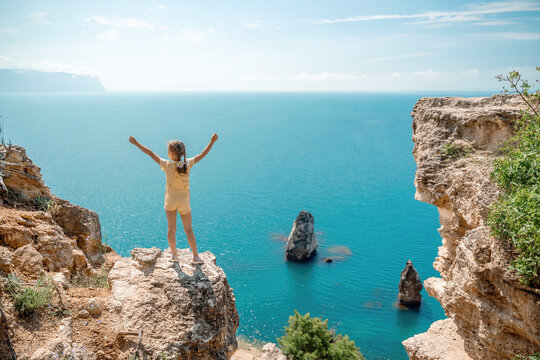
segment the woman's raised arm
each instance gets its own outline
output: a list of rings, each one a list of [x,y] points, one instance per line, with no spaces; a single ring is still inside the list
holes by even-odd
[[[156,163],[160,164],[160,159],[153,151],[139,143],[133,136],[130,136],[128,141],[138,147],[141,151],[150,156]]]
[[[201,153],[194,157],[194,163],[196,163],[205,157],[209,152],[213,145],[218,139],[218,135],[215,133],[214,132],[209,143]]]

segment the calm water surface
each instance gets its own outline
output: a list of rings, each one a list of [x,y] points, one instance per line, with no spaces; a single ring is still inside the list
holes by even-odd
[[[46,183],[56,195],[93,210],[99,214],[106,241],[125,257],[133,247],[166,247],[166,221],[163,205],[165,178],[158,165],[128,142],[131,134],[162,157],[166,157],[166,142],[172,138],[185,141],[189,158],[201,152],[215,130],[220,138],[206,158],[192,168],[190,181],[193,224],[200,251],[213,251],[233,287],[240,316],[238,335],[270,342],[283,334],[283,327],[294,310],[329,319],[329,324],[340,333],[348,334],[361,348],[367,359],[407,359],[401,341],[417,333],[426,331],[432,322],[444,317],[443,308],[423,290],[423,304],[418,311],[400,311],[395,306],[400,273],[408,259],[412,260],[422,279],[438,275],[432,267],[440,241],[437,208],[414,200],[414,162],[410,111],[421,96],[489,96],[485,93],[405,94],[311,94],[177,93],[108,93],[104,94],[48,94],[0,95],[0,109],[7,138],[25,147],[30,158],[41,168]],[[282,237],[288,235],[299,210],[308,210],[314,215],[320,253],[314,262],[298,264],[285,261]],[[331,264],[320,261],[335,246],[347,246],[352,254]],[[178,232],[179,247],[187,247],[184,233]]]

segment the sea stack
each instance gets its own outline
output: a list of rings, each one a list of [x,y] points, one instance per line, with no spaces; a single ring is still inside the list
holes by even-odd
[[[316,252],[317,244],[314,232],[314,218],[312,214],[303,210],[299,214],[294,222],[291,232],[287,240],[286,255],[288,260],[299,261],[305,261],[312,257]]]
[[[405,269],[401,273],[401,277],[399,285],[399,300],[401,304],[410,307],[418,307],[421,303],[421,296],[422,284],[418,274],[411,261],[412,260],[408,260]]]

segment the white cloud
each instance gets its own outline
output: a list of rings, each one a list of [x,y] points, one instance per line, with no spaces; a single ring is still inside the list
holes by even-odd
[[[119,40],[120,38],[120,31],[117,29],[113,29],[103,33],[102,32],[99,36],[98,34],[98,39],[107,40]]]
[[[87,68],[70,65],[56,63],[52,63],[44,61],[39,63],[23,62],[18,61],[8,56],[4,56],[0,55],[0,68],[3,69],[30,70],[49,72],[64,72],[73,74],[86,75],[90,75],[95,76],[95,72]]]
[[[18,29],[14,28],[1,28],[0,30],[0,34],[14,34],[18,32]]]
[[[271,21],[273,20],[267,21],[261,20],[257,20],[253,22],[244,22],[246,21],[241,22],[243,27],[245,28],[252,29],[258,29],[275,30],[279,30],[280,28],[279,26],[273,25],[280,22],[278,21]]]
[[[349,80],[357,78],[355,75],[335,73],[324,72],[320,74],[313,74],[303,73],[296,75],[291,76],[292,81],[293,80],[316,81],[342,80]]]
[[[477,76],[479,74],[479,70],[477,69],[470,69],[468,70],[463,70],[459,72],[459,75],[462,76]]]
[[[253,23],[245,23],[244,21],[243,26],[243,27],[248,28],[261,28],[265,26],[263,25],[262,24],[257,22]]]
[[[417,23],[449,23],[472,22],[481,20],[483,15],[535,11],[540,11],[540,2],[534,1],[504,1],[500,2],[495,2],[484,4],[468,4],[466,10],[458,11],[431,11],[414,14],[392,14],[370,15],[365,15],[334,19],[323,19],[311,21],[316,24],[326,24],[350,22],[357,22],[383,20],[410,19],[417,19]]]
[[[421,71],[407,72],[394,72],[387,74],[388,77],[393,78],[401,79],[406,78],[433,78],[440,77],[444,75],[443,73],[432,70],[419,70]]]
[[[277,80],[275,77],[271,76],[257,76],[252,75],[248,76],[244,76],[242,79],[242,80],[247,81],[273,81]]]
[[[152,23],[132,18],[118,18],[112,19],[104,16],[98,15],[94,15],[85,19],[85,23],[96,23],[102,25],[114,27],[119,28],[137,28],[154,29],[155,25]]]
[[[540,33],[524,32],[498,32],[494,33],[482,33],[468,34],[469,36],[482,38],[486,39],[501,40],[540,40]]]
[[[394,60],[410,58],[415,58],[427,56],[431,55],[431,53],[427,52],[423,53],[415,53],[398,55],[394,56],[384,57],[371,58],[364,60],[365,63],[376,62],[380,62]]]
[[[516,24],[518,23],[513,21],[499,20],[495,20],[491,21],[482,21],[474,23],[473,24],[473,25],[482,26],[494,26],[509,25]]]
[[[47,9],[47,11],[39,11],[33,12],[28,15],[29,18],[33,20],[34,23],[45,25],[52,25],[53,23],[47,20],[48,17],[50,13]]]
[[[161,10],[165,11],[163,10],[167,10],[167,6],[160,4],[162,5],[158,5],[157,8],[157,9]]]
[[[0,55],[0,65],[5,64],[12,63],[16,61],[12,58],[7,56]]]
[[[493,77],[497,72],[490,70],[467,69],[450,71],[443,71],[431,69],[424,69],[410,72],[399,72],[373,73],[369,72],[353,74],[324,72],[319,74],[302,73],[287,77],[280,77],[261,75],[244,76],[242,80],[250,86],[262,89],[332,91],[386,91],[418,89],[422,90],[423,86],[433,89],[442,89],[450,83],[456,90],[463,84],[467,83],[476,86],[478,82],[488,81],[494,84]]]
[[[190,28],[186,28],[181,30],[178,35],[178,39],[183,42],[192,43],[201,43],[202,39],[215,33],[215,30],[211,27],[204,29]]]

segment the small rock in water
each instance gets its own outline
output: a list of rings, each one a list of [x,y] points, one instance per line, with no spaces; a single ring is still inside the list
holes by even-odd
[[[421,305],[421,296],[422,284],[418,274],[411,261],[408,259],[405,269],[401,273],[401,277],[399,285],[399,300],[401,304],[410,307],[415,307]]]
[[[327,257],[322,260],[327,263],[332,263],[333,261],[333,259],[329,257]]]
[[[302,261],[311,258],[316,252],[318,246],[314,232],[314,220],[313,215],[306,211],[301,211],[293,224],[291,232],[287,240],[286,253],[287,259],[297,261]]]

